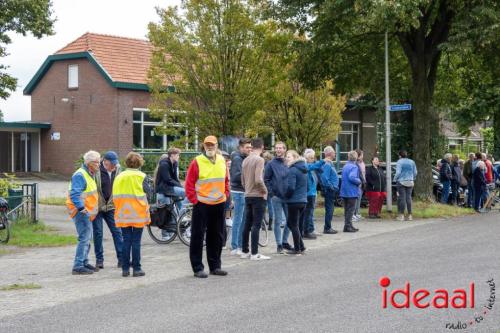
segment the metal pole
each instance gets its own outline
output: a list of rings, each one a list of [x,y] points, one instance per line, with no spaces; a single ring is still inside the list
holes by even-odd
[[[386,172],[387,196],[386,200],[387,206],[387,211],[392,213],[392,186],[391,149],[391,142],[390,119],[390,111],[389,88],[389,74],[388,51],[388,34],[386,30],[385,35],[385,104],[386,108],[385,112],[386,132]]]

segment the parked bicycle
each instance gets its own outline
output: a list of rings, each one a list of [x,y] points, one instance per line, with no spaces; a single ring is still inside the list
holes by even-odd
[[[8,202],[3,198],[0,197],[0,243],[5,243],[5,244],[9,241],[10,235],[10,224],[7,215],[9,208]]]

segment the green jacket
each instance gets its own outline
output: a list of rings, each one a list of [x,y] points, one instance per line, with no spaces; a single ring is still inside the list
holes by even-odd
[[[102,194],[101,174],[100,169],[99,171],[95,173],[94,178],[96,182],[97,186],[97,189],[99,196],[98,204],[99,208],[99,212],[106,212],[111,211],[115,209],[113,202],[113,198],[112,193],[107,203],[104,199],[103,192]],[[116,170],[115,179],[121,171],[120,165],[118,165]]]
[[[472,177],[472,162],[471,160],[467,160],[464,164],[463,175],[469,183],[471,181]]]

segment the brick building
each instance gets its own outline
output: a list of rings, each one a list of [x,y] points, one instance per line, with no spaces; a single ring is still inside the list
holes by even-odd
[[[74,171],[75,161],[85,152],[91,149],[99,151],[114,150],[123,158],[130,150],[158,152],[165,150],[171,137],[164,135],[157,135],[154,129],[161,123],[156,119],[151,118],[147,108],[150,102],[150,95],[147,83],[147,74],[149,69],[152,46],[148,41],[144,40],[89,33],[88,32],[47,58],[24,90],[24,94],[31,96],[31,122],[23,127],[11,128],[21,123],[0,123],[0,146],[4,134],[12,151],[5,152],[7,161],[4,166],[0,164],[0,171],[38,171],[53,172],[68,175]],[[375,112],[371,110],[359,110],[347,108],[343,115],[342,130],[339,136],[341,159],[345,159],[348,151],[360,147],[365,148],[368,159],[376,148],[376,127]],[[182,148],[191,149],[197,146],[197,138],[192,138],[193,145]],[[28,146],[28,141],[22,141],[23,138],[31,138],[32,144]],[[27,127],[33,134],[28,133]]]

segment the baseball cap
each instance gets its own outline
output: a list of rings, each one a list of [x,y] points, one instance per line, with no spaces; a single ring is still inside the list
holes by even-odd
[[[203,144],[204,142],[204,144],[209,143],[216,145],[218,142],[216,137],[214,136],[209,136],[205,137]]]
[[[109,151],[104,154],[103,159],[110,161],[113,165],[117,165],[119,162],[118,156],[116,152],[112,151]]]

